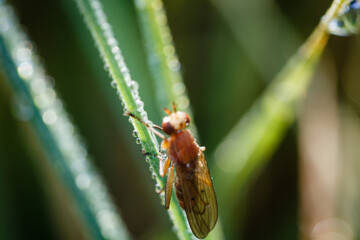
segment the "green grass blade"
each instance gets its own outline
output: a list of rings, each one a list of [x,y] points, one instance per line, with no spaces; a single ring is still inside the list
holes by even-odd
[[[124,224],[117,214],[103,181],[92,164],[85,147],[65,111],[60,100],[57,96],[33,47],[14,15],[12,8],[0,1],[0,58],[2,65],[17,98],[21,100],[22,117],[30,122],[34,128],[48,156],[51,164],[69,191],[75,202],[90,234],[93,239],[130,239]]]
[[[288,128],[295,120],[297,107],[303,98],[312,76],[328,39],[327,26],[329,22],[337,13],[341,4],[345,1],[334,1],[334,2],[320,23],[308,39],[294,56],[289,60],[287,64],[270,85],[261,97],[238,123],[218,146],[215,152],[215,157],[218,168],[214,176],[218,184],[225,187],[219,189],[220,194],[226,201],[228,205],[233,206],[234,203],[230,203],[233,195],[237,196],[240,191],[244,190],[244,186],[254,174],[263,166],[279,144]],[[231,212],[231,207],[223,207]],[[225,215],[229,215],[228,211]]]
[[[100,2],[96,0],[75,0],[80,11],[83,15],[86,23],[95,41],[102,58],[113,80],[113,84],[116,88],[123,104],[126,109],[140,117],[145,121],[148,121],[147,114],[144,109],[144,104],[139,97],[138,88],[138,84],[132,80],[128,69],[123,58],[119,47],[112,31],[111,26],[107,19]],[[175,231],[180,239],[193,239],[192,235],[187,225],[186,219],[178,203],[172,198],[169,211],[168,212],[174,225]],[[150,153],[158,154],[159,145],[153,134],[148,131],[148,129],[136,120],[130,119],[134,127],[138,142],[142,145],[144,151]],[[159,165],[158,158],[154,157],[148,157],[148,159],[153,177],[156,180],[157,188],[160,189],[164,187],[164,181],[159,174]]]
[[[189,101],[180,71],[180,63],[176,53],[169,27],[168,28],[166,14],[161,0],[135,0],[138,15],[140,19],[140,25],[143,35],[143,39],[145,43],[148,59],[148,63],[155,85],[157,100],[159,108],[166,107],[171,108],[171,103],[175,101],[179,108],[191,114],[191,111]]]

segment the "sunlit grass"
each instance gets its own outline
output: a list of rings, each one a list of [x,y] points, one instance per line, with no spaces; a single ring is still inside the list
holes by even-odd
[[[5,4],[0,3],[0,57],[2,68],[13,89],[15,96],[18,100],[18,114],[21,119],[29,122],[33,126],[47,155],[50,163],[69,192],[79,211],[85,224],[90,236],[95,239],[129,239],[129,235],[125,226],[117,213],[104,184],[102,179],[93,165],[91,159],[88,155],[86,148],[64,109],[62,104],[49,80],[32,44],[17,21],[13,9]]]
[[[326,45],[329,36],[327,30],[328,23],[336,16],[344,1],[334,1],[329,9],[311,35],[275,78],[262,95],[253,106],[230,132],[220,144],[215,151],[215,156],[216,166],[212,167],[217,170],[214,175],[217,180],[220,198],[227,199],[226,204],[223,208],[223,215],[226,219],[231,214],[232,208],[227,205],[236,206],[236,199],[231,196],[237,196],[244,190],[246,185],[265,164],[280,143],[290,125],[295,121],[299,105],[306,95],[306,90],[309,85],[321,55]]]

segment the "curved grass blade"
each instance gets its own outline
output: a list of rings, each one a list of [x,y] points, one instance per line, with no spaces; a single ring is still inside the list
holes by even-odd
[[[155,85],[157,100],[159,108],[166,107],[171,108],[172,101],[175,101],[179,109],[191,113],[189,101],[180,71],[180,63],[176,53],[169,27],[168,28],[166,14],[161,0],[136,0],[135,2],[138,15],[140,19],[140,25],[144,38],[148,59],[148,63]]]
[[[245,184],[248,183],[250,178],[254,176],[265,163],[276,149],[283,137],[286,131],[295,120],[297,107],[305,95],[306,91],[329,36],[327,32],[327,25],[337,14],[344,0],[340,1],[334,1],[322,20],[308,39],[300,48],[296,54],[291,58],[283,69],[253,106],[231,131],[219,145],[215,152],[215,157],[218,168],[214,176],[217,180],[216,183],[225,187],[219,189],[220,194],[224,199],[228,199],[227,204],[233,206],[234,203],[230,203],[232,197],[244,189]],[[223,215],[227,216],[231,213],[228,212]],[[227,207],[223,209],[232,209],[232,207]]]
[[[75,202],[90,234],[93,239],[129,239],[129,235],[124,224],[117,214],[103,181],[92,164],[85,147],[65,111],[60,100],[57,96],[33,47],[14,15],[12,8],[0,1],[0,58],[2,65],[17,98],[21,99],[22,106],[26,111],[26,118],[33,126],[48,156],[51,164],[69,191]]]

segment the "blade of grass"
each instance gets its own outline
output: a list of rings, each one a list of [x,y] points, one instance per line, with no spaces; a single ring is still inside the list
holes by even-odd
[[[334,18],[341,6],[345,1],[341,0],[333,3],[312,34],[276,77],[261,97],[231,131],[218,146],[215,152],[215,156],[217,167],[214,177],[217,183],[224,188],[217,188],[222,198],[227,199],[225,210],[224,217],[228,217],[232,208],[235,203],[230,199],[238,199],[231,196],[238,196],[239,192],[244,190],[245,183],[249,183],[249,179],[264,165],[279,144],[285,133],[288,128],[295,119],[297,106],[303,97],[313,75],[316,65],[318,62],[328,39],[327,26],[330,20]]]
[[[170,29],[167,23],[167,19],[162,0],[136,0],[135,3],[136,8],[140,21],[140,26],[145,44],[149,67],[155,84],[157,105],[161,115],[163,115],[162,108],[165,107],[171,108],[172,102],[176,103],[178,108],[188,113],[192,120],[193,116],[188,95],[187,94],[183,79],[180,71],[181,67],[172,39]],[[195,136],[198,136],[197,129],[193,120],[190,128]]]
[[[107,19],[100,2],[96,0],[75,0],[80,11],[84,17],[86,24],[90,31],[94,39],[103,60],[113,80],[112,84],[116,87],[123,104],[126,109],[140,117],[145,121],[148,122],[147,114],[144,109],[144,104],[141,100],[138,93],[138,86],[136,82],[132,80],[128,69],[122,56],[121,51],[113,34],[111,26]],[[175,231],[179,239],[192,239],[193,237],[180,207],[173,196],[171,201],[170,208],[168,212],[174,225]],[[158,148],[159,144],[153,134],[139,122],[131,118],[130,121],[133,125],[135,130],[134,132],[137,138],[137,142],[141,143],[144,152],[158,154]],[[159,174],[159,167],[158,158],[152,156],[147,158],[150,165],[150,170],[156,182],[158,190],[164,187],[164,181]]]
[[[93,239],[129,239],[129,235],[112,202],[101,178],[92,164],[85,147],[65,111],[60,100],[57,96],[31,43],[15,17],[12,8],[0,1],[0,57],[3,68],[13,88],[16,95],[20,100],[24,116],[33,126],[48,156],[51,164],[69,191],[77,206],[90,234]]]
[[[177,103],[179,109],[181,109],[191,114],[191,111],[189,101],[180,71],[180,63],[176,53],[169,27],[168,28],[166,14],[161,0],[135,0],[136,7],[145,44],[148,58],[148,63],[155,85],[157,100],[159,109],[166,107],[170,108],[173,101]]]

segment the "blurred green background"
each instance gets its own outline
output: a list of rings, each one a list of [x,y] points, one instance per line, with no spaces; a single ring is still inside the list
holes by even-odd
[[[341,38],[332,36],[305,99],[299,110],[300,117],[287,133],[274,155],[270,156],[267,164],[248,181],[242,194],[233,196],[238,205],[230,205],[232,215],[222,222],[227,239],[311,239],[314,227],[324,225],[348,239],[360,239],[356,233],[360,227],[356,213],[359,199],[357,185],[360,168],[358,150],[360,126],[359,117],[360,87],[359,82],[360,42],[358,37]],[[213,154],[216,147],[251,106],[298,47],[310,34],[329,5],[331,1],[235,0],[214,1],[206,0],[191,1],[177,0],[165,0],[164,4],[192,107],[201,145],[207,146],[208,166],[216,166]],[[74,123],[85,140],[87,147],[104,179],[122,217],[134,239],[175,239],[167,213],[160,203],[146,162],[132,136],[132,129],[126,118],[122,116],[122,107],[115,92],[110,85],[111,80],[105,70],[94,43],[73,1],[54,0],[46,1],[13,0],[8,2],[13,5],[21,22],[26,29],[54,82],[55,87]],[[56,177],[47,161],[36,135],[28,124],[17,117],[16,101],[4,76],[0,74],[0,239],[86,239],[87,235],[67,193]],[[155,124],[160,122],[152,83],[133,0],[103,0],[103,5],[116,36],[133,78],[140,83],[140,94],[150,118]],[[321,239],[344,239],[323,234]]]

